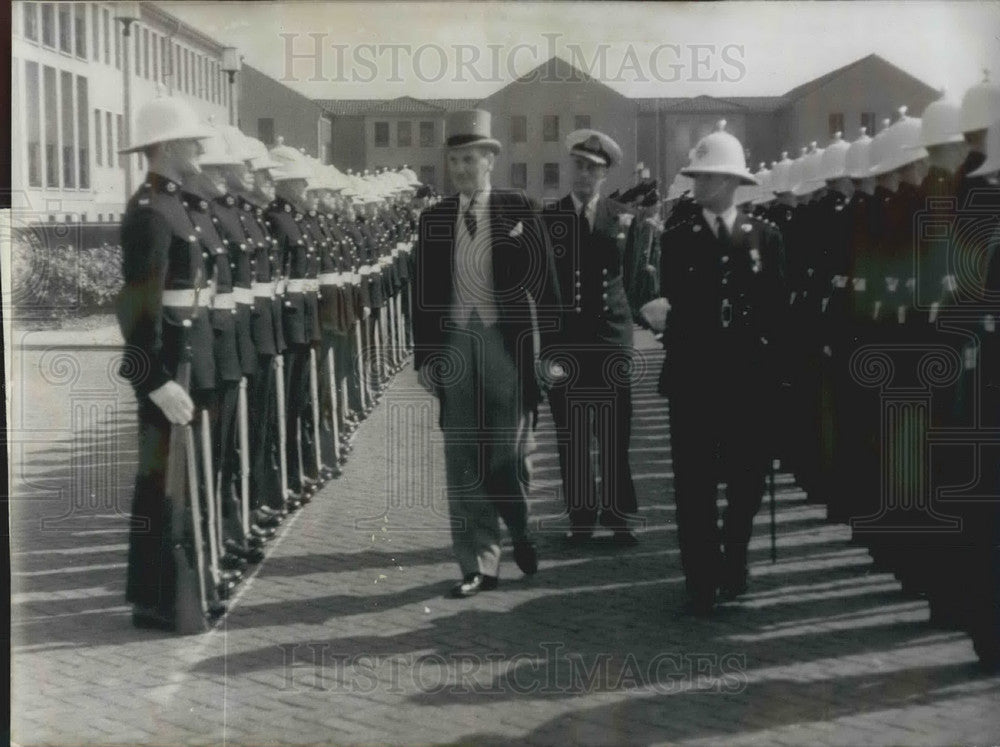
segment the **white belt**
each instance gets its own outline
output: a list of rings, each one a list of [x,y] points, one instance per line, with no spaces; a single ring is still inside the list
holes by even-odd
[[[285,290],[289,293],[304,293],[306,290],[306,279],[288,279]]]
[[[319,277],[319,281],[321,285],[341,285],[343,281],[343,277],[341,273],[337,272],[331,273],[321,273]]]
[[[252,295],[257,298],[270,298],[274,296],[274,283],[270,282],[252,282]]]
[[[253,292],[250,288],[238,287],[234,287],[233,293],[236,303],[241,304],[252,304],[254,295]]]
[[[216,294],[212,300],[212,308],[219,310],[234,310],[236,302],[234,293],[228,292]]]
[[[318,292],[320,285],[318,278],[308,278],[304,280],[305,284],[305,292]]]
[[[168,307],[187,308],[191,308],[195,305],[196,291],[193,289],[179,289],[175,290],[164,290],[162,296],[162,305]],[[211,296],[211,291],[202,290],[198,295],[198,306],[205,307],[209,307]]]

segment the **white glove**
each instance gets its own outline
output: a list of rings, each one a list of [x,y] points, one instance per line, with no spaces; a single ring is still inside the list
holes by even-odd
[[[194,404],[189,395],[180,385],[173,381],[169,381],[149,394],[150,399],[163,413],[170,423],[177,425],[184,425],[191,422],[194,414]]]

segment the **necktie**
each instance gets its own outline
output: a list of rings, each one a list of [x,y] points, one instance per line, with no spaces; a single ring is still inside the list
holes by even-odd
[[[476,219],[472,211],[474,204],[474,198],[473,198],[466,209],[463,217],[466,228],[470,238],[474,238],[476,233],[477,227]]]
[[[718,239],[723,243],[728,245],[731,241],[731,236],[729,231],[722,216],[717,216],[717,233]]]
[[[582,205],[578,214],[580,230],[582,236],[589,236],[590,232],[590,224],[586,214],[586,205]]]

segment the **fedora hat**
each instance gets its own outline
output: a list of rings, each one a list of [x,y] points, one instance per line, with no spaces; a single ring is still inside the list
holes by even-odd
[[[500,153],[501,145],[499,141],[491,137],[491,116],[489,112],[480,109],[454,111],[448,114],[445,125],[446,139],[446,147],[455,148],[474,146],[485,147],[496,153]]]

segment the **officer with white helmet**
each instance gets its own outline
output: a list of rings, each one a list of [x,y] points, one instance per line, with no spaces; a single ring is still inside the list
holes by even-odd
[[[693,614],[711,613],[719,588],[727,596],[738,596],[747,588],[747,548],[754,516],[759,507],[771,455],[770,411],[777,380],[775,349],[778,345],[787,296],[784,282],[782,241],[779,232],[765,222],[740,213],[733,202],[737,187],[757,183],[746,167],[743,145],[720,124],[697,144],[690,164],[681,173],[694,179],[694,197],[701,209],[689,220],[664,232],[661,241],[661,288],[671,307],[664,339],[667,355],[662,382],[670,401],[679,544]],[[721,534],[717,525],[716,492],[719,479],[726,479],[728,505]]]
[[[964,206],[970,193],[976,189],[982,189],[990,187],[982,175],[972,176],[971,172],[977,170],[986,159],[986,146],[987,130],[1000,119],[1000,85],[990,81],[988,71],[982,82],[972,87],[963,95],[959,128],[969,148],[969,153],[958,172],[959,188],[957,197],[959,206]]]
[[[209,299],[201,248],[180,198],[182,180],[198,172],[199,142],[210,134],[187,104],[177,98],[161,97],[147,103],[138,111],[134,139],[122,153],[142,152],[149,165],[147,177],[127,204],[121,230],[123,285],[116,309],[126,348],[121,371],[135,389],[139,419],[139,457],[128,558],[126,598],[132,605],[135,626],[193,632],[206,626],[205,610],[216,617],[226,609],[205,579],[204,565],[181,561],[172,548],[188,546],[188,536],[174,536],[170,510],[183,511],[185,506],[171,504],[180,496],[167,494],[167,462],[180,455],[170,452],[172,427],[190,423],[202,427],[195,411],[212,405],[216,374],[212,350],[213,335],[207,312]],[[190,380],[179,383],[175,381],[186,352],[190,352]],[[181,580],[194,578],[197,599],[183,596]],[[201,502],[198,494],[187,497],[196,516]],[[200,538],[201,522],[195,519],[189,531]],[[204,547],[193,539],[195,556],[202,559]]]

